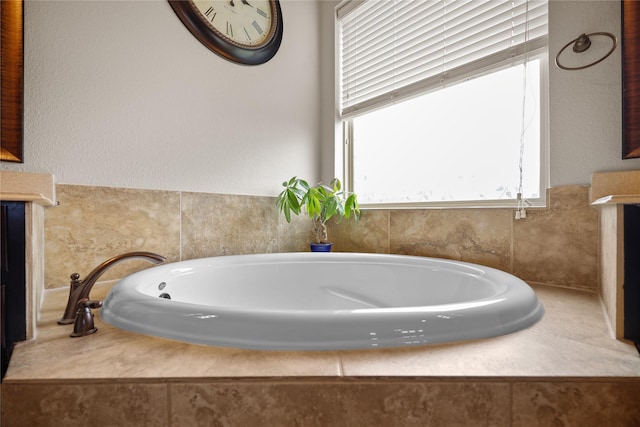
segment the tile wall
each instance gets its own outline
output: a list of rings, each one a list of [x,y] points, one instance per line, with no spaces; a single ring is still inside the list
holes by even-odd
[[[307,251],[311,237],[309,220],[305,216],[297,217],[289,224],[277,213],[274,197],[210,194],[65,185],[57,185],[59,205],[45,211],[45,288],[68,286],[70,274],[77,272],[84,276],[102,261],[120,253],[143,250],[159,253],[174,261],[211,256],[256,253]],[[589,205],[589,186],[565,186],[548,190],[548,208],[529,209],[526,220],[515,220],[513,209],[365,210],[358,222],[348,221],[330,225],[329,234],[336,251],[389,253],[439,257],[474,262],[510,272],[529,282],[576,288],[596,292],[598,287],[598,211]],[[103,276],[105,280],[117,278],[150,265],[138,260],[131,260],[117,265]]]
[[[315,380],[304,381],[235,379],[231,381],[142,381],[135,383],[95,381],[91,384],[81,383],[12,385],[11,394],[2,402],[13,409],[6,427],[32,425],[43,427],[63,425],[67,427],[94,425],[195,427],[234,426],[319,426],[380,427],[443,426],[452,427],[493,426],[545,426],[635,426],[640,420],[640,410],[635,402],[640,390],[640,383],[636,381],[602,380],[515,380],[388,379],[347,381]],[[75,402],[74,409],[60,411],[71,402]]]
[[[116,425],[143,426],[248,426],[252,425],[307,426],[449,426],[619,426],[636,426],[640,413],[632,402],[640,391],[640,383],[622,383],[606,381],[554,381],[524,382],[432,380],[399,381],[391,379],[365,380],[349,383],[319,380],[294,383],[275,380],[265,382],[245,381],[193,382],[187,381],[127,384],[100,382],[93,384],[68,384],[58,385],[25,384],[12,387],[12,396],[21,396],[20,400],[6,402],[21,409],[6,427],[27,425],[50,426],[85,426],[90,419],[99,426],[100,420],[108,419]],[[84,403],[76,409],[62,414],[54,408],[70,400]],[[115,414],[113,407],[121,408]]]
[[[3,407],[11,407],[15,416],[8,425],[86,425],[87,420],[111,419],[115,424],[173,426],[253,425],[260,422],[275,425],[421,426],[426,425],[468,426],[599,425],[635,425],[640,419],[635,397],[640,393],[640,382],[623,378],[508,377],[482,378],[392,378],[353,377],[345,382],[313,377],[291,379],[261,378],[214,379],[210,378],[116,379],[12,384],[11,393],[3,393]],[[46,288],[66,287],[71,273],[77,271],[83,275],[105,259],[122,252],[144,250],[162,253],[171,261],[218,255],[273,252],[306,251],[310,235],[308,218],[295,218],[291,225],[278,216],[272,197],[207,194],[58,185],[59,206],[45,210]],[[331,225],[330,234],[337,250],[434,256],[480,263],[509,271],[530,282],[574,288],[595,292],[598,287],[598,211],[589,206],[589,187],[569,186],[549,190],[547,208],[529,210],[526,220],[514,220],[510,209],[366,210],[358,223],[346,222]],[[142,261],[128,261],[113,268],[104,279],[117,278],[146,266]],[[60,413],[70,400],[76,409]]]

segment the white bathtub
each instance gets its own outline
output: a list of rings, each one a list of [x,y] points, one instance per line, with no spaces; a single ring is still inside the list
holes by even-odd
[[[213,257],[160,265],[128,276],[116,283],[104,301],[100,314],[103,320],[124,330],[199,344],[270,350],[321,350],[402,347],[492,337],[514,332],[535,324],[543,315],[544,310],[532,289],[525,282],[510,274],[480,265],[430,258],[391,255],[336,253],[286,253]]]

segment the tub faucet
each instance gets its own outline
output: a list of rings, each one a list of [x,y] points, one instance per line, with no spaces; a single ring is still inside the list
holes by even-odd
[[[89,295],[93,286],[104,272],[114,265],[125,260],[139,258],[157,264],[164,262],[166,258],[152,252],[134,252],[124,253],[113,257],[103,262],[89,273],[84,279],[80,280],[80,275],[74,272],[71,276],[69,299],[63,316],[57,323],[62,325],[75,323],[76,314],[79,309],[78,303],[82,300],[90,301]]]

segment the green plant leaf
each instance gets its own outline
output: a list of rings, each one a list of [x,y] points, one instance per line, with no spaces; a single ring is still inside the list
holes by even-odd
[[[325,207],[324,212],[325,221],[329,219],[333,216],[338,212],[339,204],[337,198],[333,196],[326,199]]]
[[[283,210],[285,217],[286,221],[289,223],[291,222],[291,214],[290,210],[288,206],[285,206],[283,209]]]
[[[297,215],[300,214],[302,206],[301,206],[299,198],[295,195],[295,193],[291,191],[288,198],[289,200],[289,206],[293,212]]]
[[[316,227],[316,232],[325,235],[324,224],[334,216],[338,216],[338,221],[353,215],[357,221],[360,212],[356,195],[342,190],[342,182],[337,178],[332,179],[329,186],[321,184],[310,186],[308,182],[295,176],[282,183],[284,189],[278,196],[276,202],[277,207],[284,215],[286,220],[290,223],[292,214],[299,215],[304,207],[312,221],[321,227]]]
[[[350,194],[345,201],[345,208],[344,215],[348,220],[352,213],[354,217],[357,221],[360,212],[356,194]]]
[[[291,213],[298,215],[301,210],[301,205],[300,201],[302,196],[304,195],[304,191],[298,188],[300,179],[299,181],[295,176],[288,181],[284,181],[282,185],[286,188],[277,196],[276,204],[279,210],[285,215],[285,219],[289,222],[291,221]]]
[[[304,180],[298,180],[297,184],[305,191],[303,192],[307,192],[310,188],[309,184]]]
[[[307,206],[309,213],[310,217],[320,216],[321,210],[321,203],[318,195],[318,191],[312,191],[315,189],[311,189],[308,193]]]
[[[330,185],[333,189],[334,194],[335,193],[338,193],[341,189],[341,181],[337,178],[335,178],[331,181]]]

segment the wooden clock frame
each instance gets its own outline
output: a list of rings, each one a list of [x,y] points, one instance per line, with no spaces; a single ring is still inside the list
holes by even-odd
[[[175,13],[187,28],[202,44],[215,53],[230,61],[246,65],[258,65],[269,61],[277,52],[281,44],[283,29],[282,14],[280,5],[278,0],[269,0],[274,21],[268,41],[263,45],[255,47],[248,47],[235,44],[221,37],[201,16],[191,1],[187,0],[168,0]]]

